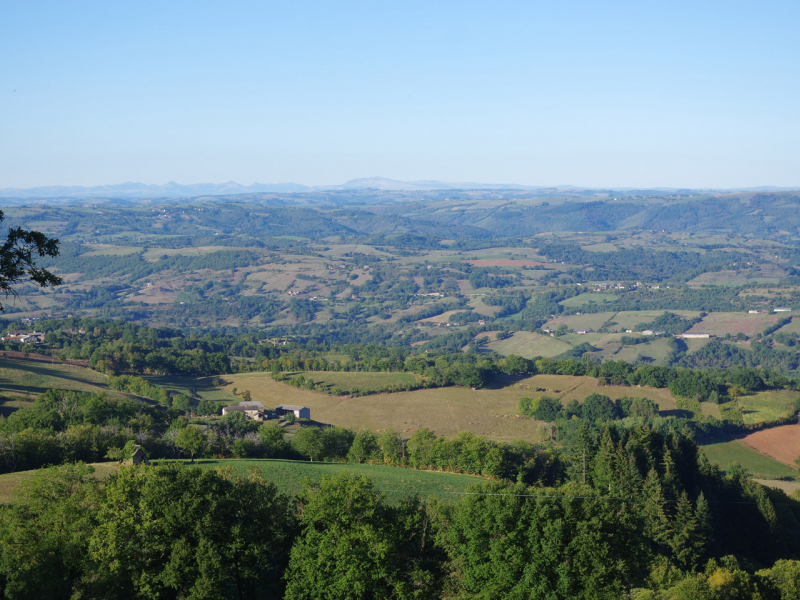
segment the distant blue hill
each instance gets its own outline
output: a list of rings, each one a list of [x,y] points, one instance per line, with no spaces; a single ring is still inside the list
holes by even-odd
[[[231,181],[224,183],[179,184],[173,181],[163,185],[146,184],[131,182],[90,187],[76,186],[51,186],[28,188],[0,188],[0,198],[11,204],[27,201],[61,200],[65,201],[88,200],[125,204],[153,200],[222,196],[229,197],[265,194],[296,194],[304,196],[305,201],[313,202],[316,197],[325,197],[326,193],[343,194],[351,193],[362,194],[372,191],[383,193],[440,193],[452,190],[506,193],[536,191],[544,195],[595,196],[610,196],[617,192],[627,195],[654,195],[668,193],[713,193],[755,191],[774,191],[796,189],[767,186],[726,190],[690,190],[675,188],[657,188],[643,189],[631,188],[595,189],[570,185],[552,186],[533,186],[517,184],[501,184],[466,182],[445,182],[433,180],[403,181],[380,177],[370,177],[350,180],[342,184],[311,187],[296,183],[256,184],[247,186]],[[290,196],[283,201],[292,201]]]
[[[0,188],[0,197],[28,199],[58,198],[71,199],[112,198],[127,199],[164,198],[178,198],[211,195],[227,195],[261,193],[287,193],[307,191],[308,187],[300,184],[292,183],[266,184],[255,183],[249,186],[245,186],[232,181],[220,184],[208,183],[184,185],[172,182],[162,185],[155,185],[131,182],[90,187],[76,186],[53,186],[29,188]]]

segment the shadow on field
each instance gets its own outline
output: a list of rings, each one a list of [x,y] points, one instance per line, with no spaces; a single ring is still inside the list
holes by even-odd
[[[693,415],[693,413],[689,411],[681,409],[672,409],[670,410],[663,410],[659,411],[659,415],[663,417],[670,417],[690,419]]]
[[[20,364],[20,362],[5,361],[9,366],[5,368],[11,368],[36,374],[40,376],[54,378],[63,379],[89,385],[102,385],[97,383],[71,375],[67,372],[60,371],[56,372],[51,369],[36,366],[30,363]],[[57,365],[61,363],[53,363]]]

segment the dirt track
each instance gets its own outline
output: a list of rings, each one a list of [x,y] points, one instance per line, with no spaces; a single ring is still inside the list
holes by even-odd
[[[800,456],[800,424],[782,426],[755,432],[739,439],[739,441],[750,447],[787,465],[796,466],[795,460]]]

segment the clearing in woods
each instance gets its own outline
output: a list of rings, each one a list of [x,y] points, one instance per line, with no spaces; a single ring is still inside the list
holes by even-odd
[[[393,466],[347,463],[312,462],[273,459],[232,459],[210,460],[202,459],[194,462],[201,468],[214,468],[231,469],[236,472],[244,474],[251,470],[259,471],[267,481],[275,482],[280,492],[295,496],[302,491],[304,478],[316,484],[324,477],[331,477],[345,473],[357,476],[366,476],[373,480],[374,490],[383,492],[390,501],[398,502],[416,493],[423,497],[433,494],[440,496],[444,501],[455,500],[460,497],[459,492],[465,492],[471,486],[485,482],[482,477],[460,474],[418,470]],[[158,465],[173,461],[157,461]],[[188,461],[179,461],[186,465]]]
[[[755,432],[741,438],[740,442],[765,455],[773,458],[787,465],[796,465],[795,461],[800,455],[800,424],[795,424],[776,427]]]
[[[331,477],[345,473],[372,478],[375,490],[383,492],[390,501],[397,502],[417,493],[422,497],[434,494],[446,502],[456,500],[472,486],[484,482],[483,478],[470,475],[417,470],[407,468],[365,464],[312,462],[270,459],[232,459],[210,460],[200,459],[195,461],[196,467],[228,469],[242,474],[255,469],[267,480],[275,483],[281,493],[295,495],[301,492],[305,478],[312,482],[320,482],[323,477]],[[33,470],[0,475],[0,505],[11,504],[16,497],[21,483],[30,479],[42,470]],[[116,472],[118,468],[117,463],[93,463],[96,478],[103,479]],[[154,465],[177,462],[191,467],[188,460],[173,461],[169,460],[157,460]]]

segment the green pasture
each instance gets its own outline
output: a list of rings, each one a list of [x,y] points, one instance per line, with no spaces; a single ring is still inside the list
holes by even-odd
[[[794,333],[800,334],[800,318],[793,317],[792,321],[777,331],[785,334]],[[787,315],[786,313],[782,313],[781,316]]]
[[[96,393],[105,392],[111,395],[120,395],[106,387],[107,376],[98,372],[86,368],[58,363],[51,363],[30,361],[0,357],[0,394],[6,395],[31,396],[36,396],[52,388]]]
[[[615,312],[602,312],[600,313],[588,313],[577,315],[559,316],[548,321],[544,327],[556,329],[563,324],[567,326],[569,330],[591,329],[598,330],[610,319],[616,321]]]
[[[311,462],[273,459],[231,459],[209,460],[202,459],[195,462],[201,468],[214,468],[229,469],[242,474],[254,469],[262,474],[265,480],[274,482],[281,492],[292,495],[298,494],[303,488],[303,483],[306,479],[312,482],[320,482],[323,477],[331,477],[346,473],[358,476],[366,476],[373,480],[375,490],[383,492],[388,499],[398,501],[416,494],[422,497],[436,495],[446,501],[454,500],[460,497],[458,492],[465,492],[470,486],[481,483],[484,479],[476,476],[448,473],[416,470],[408,468],[350,463]],[[172,461],[156,461],[162,464]],[[189,461],[180,461],[187,465]]]
[[[202,377],[158,376],[146,375],[142,377],[153,384],[184,395],[191,396],[193,390],[196,397],[202,400],[207,400],[223,402],[238,402],[239,398],[228,392],[213,384],[214,377]],[[225,376],[218,376],[221,385],[225,385]]]
[[[408,468],[364,464],[313,462],[269,459],[197,459],[194,466],[204,469],[229,469],[234,472],[244,474],[252,470],[259,472],[266,480],[274,483],[283,494],[296,495],[301,492],[305,481],[320,482],[323,477],[331,477],[346,473],[358,476],[366,476],[373,480],[375,490],[384,493],[388,500],[397,502],[414,494],[424,497],[435,495],[447,502],[456,500],[473,485],[485,482],[482,477],[450,473],[416,470]],[[40,470],[33,470],[0,475],[0,505],[12,503],[19,490],[19,485],[35,476]],[[93,463],[96,477],[103,479],[115,473],[118,468],[117,463]],[[153,462],[153,466],[176,462],[191,466],[189,461],[158,460]]]
[[[742,409],[744,420],[746,424],[780,420],[792,412],[794,402],[800,397],[800,393],[789,390],[770,390],[740,397],[738,401]]]
[[[562,353],[570,349],[571,345],[557,338],[525,331],[515,332],[510,338],[490,342],[486,347],[499,353],[506,356],[512,354],[529,358],[533,358],[537,356],[552,357]]]
[[[664,365],[668,356],[672,351],[668,339],[660,338],[646,344],[637,345],[636,348],[641,356],[649,358],[655,363],[660,365]]]
[[[750,474],[761,476],[765,479],[787,477],[796,477],[800,475],[798,471],[734,440],[706,444],[701,446],[705,452],[710,462],[717,465],[724,471],[730,468],[733,463],[740,463]]]
[[[10,504],[15,499],[19,485],[35,476],[40,470],[25,471],[0,475],[0,506]],[[91,465],[95,470],[94,476],[100,479],[104,479],[113,473],[118,469],[117,463],[92,463]]]
[[[642,356],[639,349],[642,345],[622,345],[614,355],[612,359],[625,361],[631,363],[635,363],[641,360]]]
[[[584,293],[562,301],[561,300],[560,304],[567,307],[578,306],[589,304],[613,302],[617,299],[617,296],[613,294],[593,293]]]
[[[679,310],[672,310],[668,311],[662,310],[644,310],[642,311],[622,311],[613,315],[613,321],[617,323],[614,327],[623,331],[626,329],[632,329],[641,323],[648,323],[660,316],[665,312],[670,312],[684,318],[694,318],[699,316],[699,312],[695,311]]]

